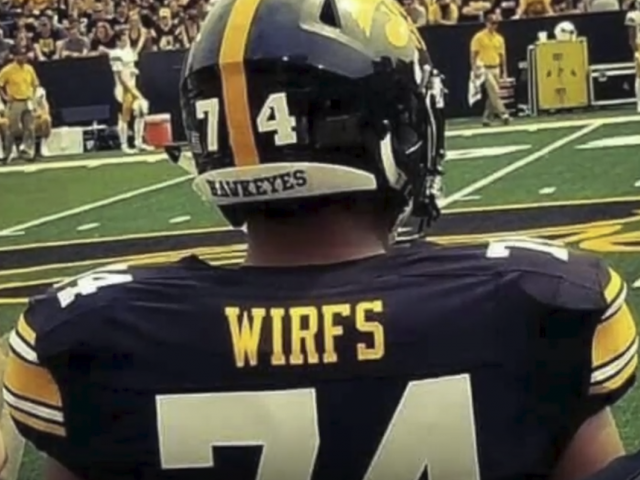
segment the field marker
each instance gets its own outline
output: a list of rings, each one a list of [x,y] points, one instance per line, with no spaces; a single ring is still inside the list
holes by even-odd
[[[589,125],[560,139],[529,155],[500,169],[480,180],[475,182],[448,196],[441,202],[440,207],[443,208],[488,186],[508,175],[540,159],[574,141],[590,133],[600,127],[602,123],[592,121]]]
[[[640,180],[639,180],[634,183],[634,187],[640,187]]]
[[[124,193],[110,197],[67,210],[54,214],[38,218],[0,231],[0,236],[9,234],[45,224],[91,210],[133,198],[148,193],[163,189],[170,186],[176,185],[192,178],[191,174],[183,176]]]
[[[480,200],[482,197],[479,195],[469,195],[459,199],[459,201],[473,201]]]
[[[175,217],[169,220],[169,223],[174,224],[182,223],[187,221],[191,220],[191,216],[189,215],[183,215],[185,216],[181,216]]]
[[[633,288],[640,288],[640,278],[636,280],[632,285]]]
[[[548,195],[552,194],[556,191],[556,187],[546,187],[542,188],[537,192],[541,195]]]
[[[101,223],[87,223],[89,224],[84,224],[77,227],[76,230],[79,231],[85,231],[93,229],[101,225],[99,224]]]

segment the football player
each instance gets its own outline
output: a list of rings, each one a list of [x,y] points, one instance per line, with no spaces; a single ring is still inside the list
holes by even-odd
[[[115,96],[121,106],[118,122],[118,133],[121,144],[121,148],[124,153],[130,154],[142,150],[152,150],[143,140],[145,116],[148,114],[149,104],[137,87],[136,82],[138,71],[136,67],[137,56],[130,45],[128,34],[124,31],[119,31],[114,34],[117,42],[117,47],[109,51],[111,66],[115,79]],[[130,148],[128,142],[129,126],[133,119],[134,143],[135,148]]]
[[[235,226],[247,226],[248,252],[241,268],[215,267],[193,256],[170,264],[132,268],[118,266],[88,273],[31,300],[10,338],[12,352],[5,378],[5,400],[22,435],[48,455],[46,479],[113,479],[414,480],[420,478],[450,480],[546,478],[573,480],[592,473],[623,452],[609,407],[631,387],[637,362],[637,337],[622,278],[598,259],[556,244],[512,238],[472,247],[438,248],[421,241],[398,247],[389,245],[390,233],[408,211],[430,222],[439,215],[432,186],[436,171],[430,78],[422,63],[423,42],[394,0],[220,0],[213,2],[200,37],[189,52],[181,85],[181,105],[193,156],[171,149],[173,158],[196,171],[195,188]]]

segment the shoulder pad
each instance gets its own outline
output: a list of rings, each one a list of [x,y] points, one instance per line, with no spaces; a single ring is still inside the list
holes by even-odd
[[[72,323],[78,318],[84,318],[90,315],[92,323],[112,308],[114,297],[118,297],[117,287],[134,281],[134,277],[131,271],[124,265],[112,265],[87,272],[57,284],[43,294],[30,299],[29,305],[19,323],[25,329],[30,329],[34,344],[39,353],[49,355],[66,348],[61,344],[57,345],[44,340],[51,331],[58,330],[60,326]],[[78,333],[80,329],[65,329],[65,332],[70,331]],[[69,340],[74,336],[65,333],[65,337]]]
[[[582,252],[572,251],[557,243],[526,239],[506,239],[492,242],[486,251],[489,258],[502,258],[506,262],[499,269],[515,276],[519,289],[542,306],[543,311],[549,312],[549,318],[554,317],[561,310],[582,320],[584,327],[589,333],[588,355],[590,359],[590,374],[588,411],[594,413],[606,406],[615,403],[633,384],[638,363],[638,338],[633,314],[626,301],[627,287],[620,275],[595,256]]]
[[[604,312],[612,299],[619,291],[612,293],[613,289],[621,287],[623,283],[615,281],[620,277],[615,274],[596,256],[570,249],[560,243],[528,238],[505,238],[491,241],[486,252],[487,258],[501,259],[503,263],[499,266],[500,270],[518,274],[517,279],[521,290],[538,302],[553,308],[586,311],[599,311]]]
[[[106,322],[115,318],[122,320],[118,305],[132,298],[137,298],[144,289],[130,289],[131,285],[143,283],[149,278],[164,278],[166,269],[153,267],[129,268],[122,265],[115,265],[91,271],[56,285],[44,294],[33,298],[11,334],[9,342],[10,350],[4,377],[4,398],[12,418],[21,434],[39,448],[55,458],[66,444],[56,440],[66,436],[73,423],[67,423],[67,416],[73,413],[64,403],[68,397],[64,394],[65,385],[61,378],[56,377],[53,367],[60,364],[51,361],[56,357],[74,352],[77,348],[92,349],[96,342],[109,341],[112,324]],[[173,275],[173,269],[169,269],[169,276]]]
[[[40,447],[45,448],[41,442],[45,437],[66,437],[67,429],[61,388],[49,368],[49,359],[53,356],[70,351],[77,343],[85,340],[87,328],[92,329],[113,303],[103,294],[110,288],[133,281],[133,276],[123,266],[114,266],[91,271],[54,286],[45,294],[32,298],[9,338],[10,352],[4,376],[4,397],[12,417],[21,434]]]

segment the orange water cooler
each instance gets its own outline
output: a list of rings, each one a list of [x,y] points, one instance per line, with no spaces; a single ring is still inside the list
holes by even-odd
[[[173,143],[171,121],[171,115],[167,113],[162,114],[150,115],[145,118],[145,130],[144,134],[146,143],[151,146],[157,148],[163,148],[167,145]]]

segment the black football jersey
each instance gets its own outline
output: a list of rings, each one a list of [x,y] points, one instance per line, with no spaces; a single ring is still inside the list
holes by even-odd
[[[113,267],[88,273],[33,299],[10,338],[11,352],[5,379],[5,401],[22,435],[83,479],[288,480],[484,480],[546,477],[577,429],[589,417],[616,400],[631,386],[638,359],[635,323],[625,302],[626,287],[620,276],[592,256],[549,243],[516,239],[493,242],[487,246],[445,248],[426,245],[398,248],[389,254],[335,265],[288,268],[246,267],[234,269],[212,267],[194,256],[166,266],[139,268]]]

